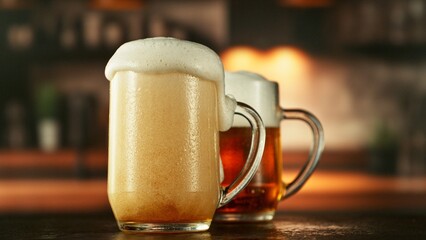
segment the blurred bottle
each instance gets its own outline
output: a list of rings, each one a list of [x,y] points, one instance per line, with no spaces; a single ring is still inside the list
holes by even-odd
[[[78,91],[70,93],[67,97],[67,104],[68,114],[67,112],[68,120],[68,127],[67,132],[69,145],[74,148],[85,149],[92,146],[96,137],[97,131],[97,106],[95,97],[92,95],[84,92]]]
[[[149,29],[148,27],[149,32],[148,34],[150,37],[167,36],[169,31],[169,30],[167,27],[167,25],[164,19],[159,16],[153,15],[149,20]]]
[[[31,17],[32,15],[30,8],[24,8],[19,10],[7,11],[2,11],[0,15],[0,22],[1,20],[0,26],[4,32],[5,38],[6,47],[12,50],[25,50],[29,49],[33,46],[34,42],[34,28]]]
[[[143,28],[143,15],[139,12],[129,12],[131,13],[127,14],[127,23],[126,23],[128,27],[128,40],[133,40],[140,39],[144,37]]]
[[[358,12],[359,26],[357,33],[353,36],[358,39],[359,43],[365,44],[369,44],[378,42],[381,40],[383,33],[382,34],[383,27],[382,18],[381,3],[377,1],[367,0],[357,1],[358,7]]]
[[[94,11],[90,11],[85,14],[83,18],[83,37],[85,45],[87,48],[94,49],[99,47],[101,42],[101,35],[102,15],[98,12]]]
[[[5,111],[5,128],[6,132],[5,136],[6,140],[6,144],[9,148],[14,149],[22,149],[27,147],[28,142],[29,138],[29,134],[28,130],[26,126],[27,116],[26,111],[24,105],[20,102],[16,100],[13,100],[6,104]]]
[[[27,49],[31,47],[33,43],[33,35],[34,35],[32,27],[28,24],[14,24],[9,27],[7,35],[8,40],[8,44],[11,49],[20,50]]]
[[[414,81],[412,81],[410,89],[404,105],[404,112],[405,124],[403,130],[399,168],[400,174],[408,176],[419,175],[426,175],[426,80],[426,75],[425,64],[420,64],[417,68]]]
[[[425,10],[425,0],[409,0],[407,1],[408,7],[408,12],[409,22],[408,27],[410,42],[415,44],[419,44],[424,43],[425,39],[426,24],[425,19],[426,21]]]
[[[33,22],[35,26],[36,37],[35,42],[36,40],[37,47],[41,47],[42,49],[47,48],[56,48],[60,45],[58,39],[60,31],[61,23],[60,19],[61,15],[51,9],[47,6],[41,5],[37,5],[39,6],[34,9]]]
[[[114,49],[116,48],[126,40],[126,26],[120,18],[115,16],[108,16],[103,23],[102,30],[103,38],[105,46],[110,49]]]
[[[35,102],[36,106],[37,126],[38,144],[41,150],[48,152],[52,152],[56,150],[60,147],[60,123],[58,120],[58,112],[59,96],[56,90],[53,85],[45,83],[39,87],[36,91],[36,100]]]
[[[80,31],[81,29],[79,19],[77,16],[70,15],[61,17],[61,23],[59,37],[60,46],[64,49],[74,49],[78,47],[80,43]]]
[[[409,28],[408,24],[408,20],[407,1],[405,0],[393,0],[388,3],[388,38],[390,43],[394,45],[400,45],[406,43],[408,35],[407,32]]]
[[[78,91],[72,93],[67,97],[68,107],[68,140],[70,145],[76,152],[75,168],[76,174],[79,178],[84,178],[89,176],[85,165],[85,151],[90,147],[94,145],[94,141],[96,138],[98,130],[97,117],[97,109],[96,100],[93,95]]]
[[[399,143],[397,135],[393,129],[392,130],[385,119],[376,124],[373,135],[373,139],[370,145],[370,151],[371,155],[370,164],[370,169],[373,173],[377,174],[394,175],[397,173],[397,163],[399,147]]]

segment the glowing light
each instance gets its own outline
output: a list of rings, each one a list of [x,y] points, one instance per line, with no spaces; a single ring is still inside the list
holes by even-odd
[[[289,82],[300,81],[306,79],[310,71],[311,65],[309,57],[300,50],[290,47],[277,47],[264,52],[251,47],[243,46],[238,46],[226,50],[221,56],[226,71],[234,71],[245,70],[259,73],[269,79],[280,82],[285,81],[291,81]]]
[[[221,55],[224,66],[226,70],[231,71],[245,70],[250,71],[258,64],[257,60],[261,57],[259,52],[255,49],[250,47],[240,46],[242,47],[235,47],[226,51]]]

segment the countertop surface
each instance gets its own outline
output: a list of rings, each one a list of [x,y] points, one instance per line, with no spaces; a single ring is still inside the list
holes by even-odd
[[[209,231],[198,233],[157,235],[159,234],[139,235],[127,235],[119,231],[111,214],[73,214],[23,215],[9,214],[0,216],[0,239],[109,239],[113,240],[156,239],[297,239],[426,239],[426,213],[402,213],[390,212],[374,213],[370,212],[356,213],[346,213],[342,212],[332,213],[315,213],[279,212],[273,221],[265,223],[247,223],[241,224],[213,223]]]
[[[327,212],[331,211],[336,212],[349,210],[354,211],[419,211],[426,212],[426,176],[407,177],[397,176],[386,176],[374,175],[363,172],[350,172],[328,171],[321,170],[315,173],[298,193],[278,205],[279,210],[287,212],[297,211],[304,212],[313,212],[318,211]],[[69,213],[80,212],[108,211],[110,207],[107,196],[107,183],[106,178],[73,179],[0,179],[0,213],[25,213],[29,212],[46,213],[65,212]],[[289,181],[296,175],[297,171],[286,171]]]

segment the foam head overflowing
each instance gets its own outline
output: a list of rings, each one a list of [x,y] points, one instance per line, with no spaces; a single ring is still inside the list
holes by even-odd
[[[174,72],[192,75],[204,80],[213,81],[216,85],[217,89],[219,117],[219,127],[221,131],[225,131],[231,127],[233,120],[233,116],[236,105],[236,101],[232,98],[225,95],[224,86],[224,72],[222,63],[218,55],[208,47],[197,43],[171,38],[158,37],[160,38],[150,38],[133,41],[126,43],[119,47],[108,63],[105,70],[105,75],[108,80],[113,80],[117,72],[124,71],[131,71],[140,73],[161,74]]]
[[[268,80],[262,76],[254,73],[243,71],[237,72],[225,72],[225,93],[233,96],[240,101],[245,103],[251,106],[259,113],[266,127],[279,127],[280,123],[280,111],[278,101],[278,84]],[[235,127],[242,127],[249,126],[247,121],[241,118],[236,118],[233,125]]]

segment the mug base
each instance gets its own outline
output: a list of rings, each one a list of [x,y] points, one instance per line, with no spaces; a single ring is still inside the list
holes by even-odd
[[[269,221],[273,220],[274,215],[276,211],[266,211],[268,212],[252,213],[217,213],[214,217],[214,221],[221,222],[256,222]]]
[[[128,233],[176,233],[195,232],[199,232],[208,230],[212,221],[205,221],[190,223],[148,223],[128,222],[124,222],[118,221],[118,226],[121,231]]]

